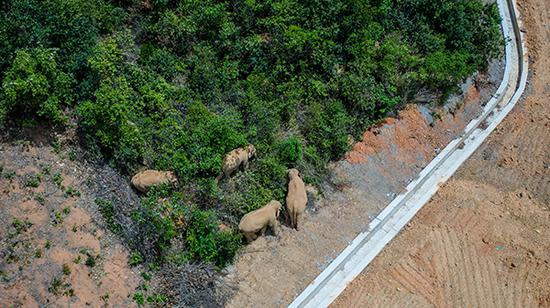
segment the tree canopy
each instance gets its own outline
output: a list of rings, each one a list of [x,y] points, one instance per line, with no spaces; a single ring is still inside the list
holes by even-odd
[[[166,233],[169,238],[181,236],[190,244],[188,258],[197,258],[223,265],[234,256],[235,239],[219,234],[211,217],[221,217],[234,227],[242,215],[265,204],[272,199],[284,200],[287,167],[299,167],[308,183],[316,183],[322,179],[327,161],[340,158],[348,148],[348,136],[358,134],[374,122],[396,111],[422,91],[430,91],[442,99],[454,91],[464,78],[486,67],[489,60],[499,54],[502,44],[497,6],[476,0],[172,0],[11,0],[0,3],[0,123],[16,118],[26,118],[60,124],[75,116],[88,148],[109,160],[124,173],[130,174],[142,166],[176,171],[181,183],[180,192],[186,195],[174,202],[190,210],[182,212],[192,221],[193,231]],[[214,179],[219,174],[224,153],[248,143],[255,144],[259,154],[248,171],[238,177],[238,183],[217,185]],[[159,212],[158,206],[149,197],[142,208]],[[162,256],[167,239],[157,252]],[[166,224],[158,223],[160,229],[166,228]]]

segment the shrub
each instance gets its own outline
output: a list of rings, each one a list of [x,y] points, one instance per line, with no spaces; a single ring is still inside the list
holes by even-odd
[[[439,88],[444,89],[448,92],[456,86],[456,80],[466,78],[475,68],[472,64],[468,65],[467,56],[465,53],[452,53],[440,52],[439,51],[433,53],[426,57],[424,63],[419,72],[421,80],[431,88],[435,89]]]
[[[223,207],[220,211],[231,217],[235,217],[237,222],[244,214],[262,207],[272,200],[284,200],[286,192],[287,176],[287,169],[284,162],[280,161],[274,154],[259,158],[251,164],[250,170],[241,176],[237,184],[230,183],[221,191]]]
[[[78,113],[81,120],[80,123],[85,130],[94,136],[105,154],[114,158],[122,168],[128,169],[135,164],[142,158],[144,138],[136,124],[139,120],[137,112],[139,107],[134,104],[133,97],[134,93],[123,76],[121,78],[115,78],[112,82],[105,82],[101,84],[99,89],[95,93],[95,101],[87,101],[81,104],[78,108]]]
[[[106,222],[109,229],[116,234],[122,234],[123,229],[122,225],[118,223],[115,219],[115,209],[112,202],[110,201],[98,198],[94,201],[98,206],[99,210]]]
[[[292,166],[302,159],[303,154],[302,151],[302,143],[298,138],[293,136],[286,139],[279,143],[279,147],[278,151],[280,161],[286,163],[287,166]]]
[[[306,136],[326,160],[331,159],[336,159],[342,156],[348,148],[348,134],[352,121],[340,101],[330,100],[323,105],[316,103],[311,105],[304,128]]]
[[[130,256],[129,261],[128,261],[130,266],[132,266],[132,267],[140,264],[143,262],[143,258],[139,252],[132,252],[132,253]]]
[[[240,234],[236,234],[231,231],[219,231],[218,221],[215,214],[210,211],[203,211],[195,208],[191,211],[191,215],[188,227],[186,233],[186,239],[188,246],[188,250],[191,258],[198,259],[214,263],[221,268],[232,261],[237,251],[240,246],[241,238]]]
[[[143,157],[143,135],[138,126],[143,106],[139,101],[135,102],[136,94],[125,77],[120,75],[120,67],[122,59],[122,52],[114,38],[109,38],[98,45],[89,61],[90,65],[99,78],[99,88],[94,92],[95,100],[87,100],[78,106],[78,112],[80,123],[86,132],[93,136],[105,154],[112,157],[125,169],[129,169]]]
[[[41,117],[56,123],[62,123],[66,121],[66,117],[63,112],[63,108],[72,104],[73,98],[71,93],[73,82],[72,78],[59,69],[56,60],[56,51],[52,49],[36,48],[28,50],[18,50],[14,60],[10,67],[7,71],[2,82],[2,93],[0,103],[0,123],[4,122],[8,114],[13,113],[17,113],[24,116],[36,116]]]
[[[84,97],[91,93],[92,89],[87,75],[89,73],[87,60],[100,35],[120,28],[127,15],[125,11],[112,5],[108,1],[98,0],[43,1],[39,0],[15,0],[3,3],[0,12],[0,76],[13,59],[18,49],[33,49],[39,47],[60,49],[58,56],[60,69],[75,77],[78,82],[74,96]]]
[[[180,61],[177,57],[168,50],[164,48],[158,48],[148,42],[141,47],[139,60],[140,64],[154,71],[160,75],[167,80],[173,80],[177,76],[181,74],[185,74],[186,68],[184,63]]]
[[[200,101],[192,101],[187,108],[185,119],[175,119],[162,122],[167,126],[161,128],[160,135],[170,141],[166,144],[160,144],[161,148],[155,152],[162,154],[156,159],[158,165],[176,171],[180,180],[185,183],[195,178],[208,178],[216,177],[221,170],[222,156],[230,150],[246,144],[246,140],[243,134],[239,132],[241,127],[239,119],[229,115],[217,115],[208,110]]]
[[[170,193],[170,191],[161,186],[150,190],[145,198],[141,200],[141,207],[132,213],[132,217],[138,227],[142,243],[137,244],[142,256],[146,258],[154,257],[161,260],[165,257],[168,250],[171,247],[172,241],[178,237],[177,227],[170,215],[166,215],[167,208],[178,208],[182,206],[177,200],[170,200],[168,204],[161,203],[158,199],[167,197]]]
[[[279,195],[280,188],[275,192],[264,186],[252,175],[246,175],[239,183],[238,187],[233,190],[225,190],[223,196],[223,210],[229,214],[229,216],[240,219],[243,215],[249,212],[260,208],[275,198],[275,194]]]

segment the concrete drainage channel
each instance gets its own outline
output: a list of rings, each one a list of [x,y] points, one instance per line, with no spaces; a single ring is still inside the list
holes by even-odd
[[[527,52],[520,29],[519,13],[514,0],[497,0],[502,20],[501,26],[506,43],[505,50],[505,68],[503,80],[496,92],[485,106],[482,114],[468,124],[462,136],[450,142],[445,149],[422,170],[416,179],[407,186],[406,192],[398,196],[369,224],[369,230],[359,234],[345,250],[296,298],[288,307],[327,307],[346,287],[382,250],[431,198],[436,192],[441,184],[448,180],[462,164],[482,143],[511,110],[519,100],[526,86],[528,70],[528,61]]]

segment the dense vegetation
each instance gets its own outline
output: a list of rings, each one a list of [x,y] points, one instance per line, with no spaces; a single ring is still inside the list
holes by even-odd
[[[0,3],[0,123],[20,119],[49,122],[56,126],[75,118],[87,149],[107,159],[123,173],[130,175],[142,166],[176,171],[180,181],[180,187],[155,190],[144,197],[141,211],[134,215],[135,222],[142,224],[145,238],[154,243],[156,258],[181,262],[197,259],[223,266],[232,259],[240,244],[239,234],[217,228],[220,221],[234,228],[243,214],[264,205],[271,199],[284,200],[287,167],[298,167],[309,183],[321,181],[327,161],[339,158],[347,149],[349,138],[381,118],[396,111],[419,93],[428,91],[443,100],[461,80],[486,66],[489,59],[497,55],[501,45],[498,11],[495,5],[483,5],[480,0],[230,0],[141,0],[11,0]],[[258,155],[248,171],[218,185],[214,178],[219,174],[224,153],[248,143],[256,145]],[[183,242],[183,250],[173,251],[173,241]]]

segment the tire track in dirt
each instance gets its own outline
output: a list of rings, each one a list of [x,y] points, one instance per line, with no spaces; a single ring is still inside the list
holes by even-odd
[[[384,307],[400,307],[399,303],[423,297],[426,306],[441,307],[447,305],[469,307],[531,307],[539,305],[537,300],[543,303],[548,296],[550,271],[550,245],[547,240],[549,223],[548,194],[543,204],[534,198],[520,197],[517,191],[502,191],[493,186],[480,184],[470,181],[454,180],[443,189],[403,234],[398,237],[372,264],[334,303],[334,307],[376,306],[380,301],[377,297],[385,297],[391,289],[406,288],[392,296],[399,298]],[[382,287],[383,291],[373,291],[373,285],[388,281]],[[541,225],[543,231],[533,231]],[[370,293],[369,297],[360,296],[366,292]],[[438,299],[437,294],[443,294]]]
[[[515,275],[513,280],[501,279],[503,268],[497,268],[491,259],[484,256],[482,251],[470,242],[472,238],[481,243],[480,234],[464,234],[459,231],[460,226],[450,226],[433,230],[427,234],[422,232],[427,243],[411,253],[403,260],[390,268],[386,276],[373,275],[373,279],[357,285],[350,294],[344,294],[344,300],[339,299],[335,306],[348,307],[355,306],[359,303],[367,303],[371,306],[402,307],[400,303],[406,303],[410,300],[423,303],[418,306],[443,307],[447,306],[476,307],[502,307],[511,305],[517,307],[533,306],[532,297],[528,296],[528,280],[529,267],[525,266]],[[380,290],[373,294],[373,284],[377,284]],[[460,210],[456,210],[453,216],[466,216],[460,214]],[[507,288],[499,287],[495,282],[503,283]],[[392,294],[392,289],[397,290],[397,294]],[[359,276],[362,281],[366,276]],[[449,302],[449,297],[454,300]]]
[[[521,131],[513,130],[503,130],[502,134],[505,135],[504,141],[500,146],[501,153],[497,158],[497,165],[490,166],[490,168],[481,169],[483,173],[491,183],[504,182],[508,189],[516,189],[526,186],[532,187],[536,197],[548,195],[550,191],[550,170],[547,165],[550,151],[550,117],[546,114],[542,113],[538,115],[533,114],[528,117],[515,117],[515,121],[523,121],[529,123],[543,123],[543,125],[530,126]],[[536,100],[547,101],[547,97],[537,97]],[[538,136],[535,138],[529,138],[524,136]],[[501,172],[494,172],[499,168]]]
[[[421,267],[415,266],[415,264],[408,263],[406,264],[397,266],[391,273],[391,276],[403,286],[407,290],[416,293],[425,299],[429,303],[435,306],[440,302],[440,297],[437,290],[436,290],[431,286],[428,278],[420,271]]]

